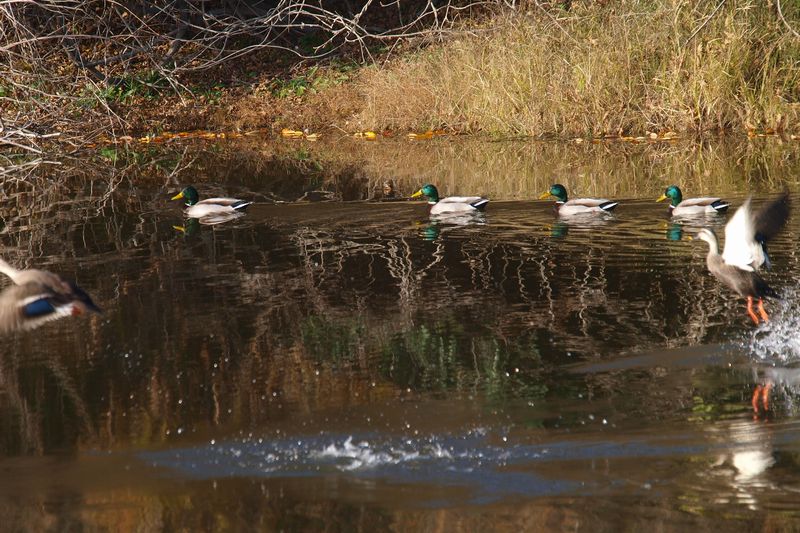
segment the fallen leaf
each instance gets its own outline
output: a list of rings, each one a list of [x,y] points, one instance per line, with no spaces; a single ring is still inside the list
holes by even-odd
[[[299,138],[304,136],[304,133],[301,131],[285,128],[281,130],[281,136],[291,138]]]
[[[423,140],[432,138],[434,134],[434,132],[430,130],[429,130],[424,133],[416,134],[418,133],[410,133],[408,134],[408,138],[414,140]]]

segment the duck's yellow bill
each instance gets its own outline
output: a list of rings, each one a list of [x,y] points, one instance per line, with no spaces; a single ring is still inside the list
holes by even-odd
[[[695,239],[690,235],[685,236],[686,240],[689,240],[690,241]]]
[[[416,198],[422,196],[423,194],[422,190],[420,189],[411,195],[411,198]]]
[[[183,226],[172,225],[173,229],[185,234],[186,232],[186,228]]]
[[[549,191],[542,193],[539,197],[539,199],[543,199],[547,198],[551,195]]]
[[[662,194],[656,201],[656,202],[660,202],[667,199],[668,197],[664,194]]]
[[[175,196],[170,199],[172,200],[176,200],[184,198],[184,195],[182,190],[181,192],[176,195]]]

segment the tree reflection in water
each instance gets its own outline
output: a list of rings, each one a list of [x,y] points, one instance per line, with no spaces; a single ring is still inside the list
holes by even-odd
[[[95,468],[81,462],[99,451],[124,452],[278,434],[299,439],[310,433],[372,431],[382,435],[486,429],[500,443],[516,434],[545,444],[569,434],[608,438],[612,429],[676,437],[693,428],[723,435],[730,416],[751,417],[750,396],[755,380],[738,366],[712,363],[679,368],[668,361],[604,372],[571,373],[570,364],[603,362],[644,351],[671,354],[678,348],[738,341],[747,330],[725,292],[705,271],[702,252],[683,242],[666,240],[661,207],[650,200],[664,185],[655,186],[647,162],[659,161],[667,182],[697,181],[692,190],[714,189],[739,202],[745,190],[778,188],[774,177],[798,171],[797,157],[767,147],[589,146],[472,143],[388,144],[380,151],[355,144],[346,152],[318,144],[300,159],[293,144],[208,149],[119,150],[114,165],[94,154],[60,167],[57,181],[44,172],[2,185],[4,255],[15,265],[29,260],[74,279],[105,306],[107,314],[7,335],[0,360],[0,446],[9,466],[22,457],[41,461],[19,471],[28,485],[0,485],[17,503],[0,509],[7,524],[98,527],[143,521],[155,528],[209,529],[214,525],[310,528],[326,523],[375,528],[560,528],[590,521],[652,525],[652,518],[635,509],[653,509],[665,525],[687,517],[678,508],[696,497],[709,463],[718,450],[707,448],[695,458],[666,456],[652,463],[672,483],[657,495],[648,494],[640,457],[545,464],[534,467],[552,475],[615,481],[589,507],[579,493],[500,503],[495,507],[420,509],[420,502],[457,501],[469,489],[335,478],[315,481],[224,479],[157,488],[112,464],[104,479],[82,484],[75,480]],[[403,202],[364,202],[392,178],[392,196],[407,195],[422,177],[451,190],[484,190],[494,201],[481,224],[460,225],[428,220],[419,230],[425,207]],[[614,218],[595,226],[558,226],[546,204],[529,201],[557,172],[577,194],[649,199],[626,202]],[[167,193],[190,178],[211,195],[226,194],[256,199],[247,217],[183,233],[180,206],[170,207]],[[794,220],[774,248],[775,284],[790,285],[800,270],[790,245],[799,225]],[[758,475],[797,472],[782,440],[772,441],[779,461]],[[715,525],[725,509],[691,504],[693,525]],[[296,203],[307,191],[324,190],[347,202]],[[752,524],[773,513],[757,491]],[[785,502],[780,482],[767,492],[772,501]],[[66,458],[56,473],[46,461],[57,455]],[[370,506],[361,502],[382,490],[385,496]],[[686,160],[691,158],[694,177],[686,177]],[[615,484],[621,479],[637,479],[638,485]]]

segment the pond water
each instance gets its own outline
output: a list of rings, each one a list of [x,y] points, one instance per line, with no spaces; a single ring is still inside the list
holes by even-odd
[[[688,197],[718,193],[737,206],[752,192],[757,204],[783,190],[798,191],[800,145],[775,139],[647,144],[461,140],[305,143],[252,138],[248,141],[99,149],[32,166],[1,183],[2,257],[14,265],[50,269],[78,282],[104,310],[103,315],[69,318],[4,337],[0,365],[0,513],[9,530],[522,530],[717,529],[721,527],[784,529],[800,525],[800,344],[798,302],[800,216],[794,216],[770,249],[773,266],[765,276],[784,298],[767,302],[771,322],[755,328],[742,302],[705,270],[706,244],[685,239],[705,224],[722,233],[727,216],[675,223],[655,200],[669,183],[679,183]],[[388,201],[385,191],[403,199],[425,182],[435,182],[444,194],[487,194],[493,199],[484,216],[465,221],[430,221],[425,202]],[[229,195],[255,200],[244,217],[212,227],[185,220],[172,195],[191,182],[204,196]],[[533,200],[556,179],[578,195],[598,195],[622,200],[614,216],[595,220],[557,220],[551,202]]]

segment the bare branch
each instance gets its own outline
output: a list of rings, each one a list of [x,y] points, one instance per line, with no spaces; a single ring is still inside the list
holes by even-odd
[[[785,18],[783,13],[781,4],[781,0],[775,0],[776,9],[780,19],[786,27],[795,37],[800,38],[800,34],[791,26]]]

